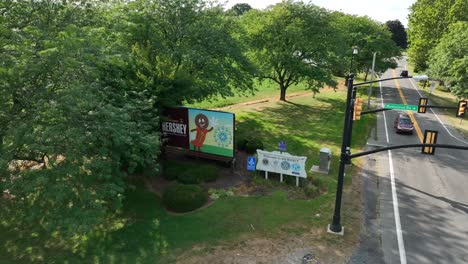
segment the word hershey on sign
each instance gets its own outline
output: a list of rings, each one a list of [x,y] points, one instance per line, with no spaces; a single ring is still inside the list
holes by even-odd
[[[166,133],[176,134],[181,135],[186,135],[187,129],[187,124],[176,123],[172,122],[163,122],[162,125],[162,131]]]

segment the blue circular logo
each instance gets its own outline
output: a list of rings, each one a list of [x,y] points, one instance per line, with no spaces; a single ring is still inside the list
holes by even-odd
[[[291,166],[293,171],[300,171],[301,167],[299,164],[295,163],[296,164],[292,164],[292,166]]]

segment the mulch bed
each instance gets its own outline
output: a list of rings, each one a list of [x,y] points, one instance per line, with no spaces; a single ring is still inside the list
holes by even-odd
[[[207,164],[207,163],[216,165],[220,171],[220,177],[214,182],[201,183],[200,185],[208,189],[223,189],[236,188],[241,194],[244,192],[250,192],[252,184],[251,180],[253,176],[253,172],[247,171],[247,158],[248,154],[240,151],[236,151],[235,156],[235,162],[234,166],[229,165],[224,162],[210,160],[205,158],[189,156],[185,151],[175,150],[165,152],[164,160],[172,160],[196,162]],[[154,177],[146,182],[149,188],[159,196],[161,196],[165,188],[173,182],[167,180],[162,177]]]

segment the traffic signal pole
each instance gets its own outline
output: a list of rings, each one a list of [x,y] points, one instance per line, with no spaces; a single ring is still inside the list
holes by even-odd
[[[352,119],[351,107],[353,86],[353,81],[354,75],[350,74],[348,78],[347,87],[347,95],[345,112],[344,129],[343,128],[342,142],[340,160],[338,176],[337,189],[336,194],[335,207],[332,224],[328,226],[329,232],[336,233],[343,233],[343,228],[340,223],[341,215],[340,217],[343,188],[345,164],[349,162],[350,148],[348,145],[350,142],[350,130]]]
[[[345,165],[349,163],[352,156],[350,152],[351,136],[351,130],[353,119],[352,115],[353,91],[354,86],[356,86],[389,80],[413,78],[419,80],[427,79],[427,76],[416,76],[414,77],[406,75],[405,76],[389,78],[354,84],[354,75],[350,74],[346,79],[347,93],[345,113],[343,133],[339,167],[335,205],[332,223],[328,225],[328,232],[332,233],[343,234],[343,228],[340,222],[341,218],[340,212],[341,212],[342,195],[343,191]],[[366,111],[368,113],[389,110],[387,109],[378,109],[380,110]],[[425,146],[431,146],[428,144],[422,144]],[[362,114],[367,113],[362,111]]]

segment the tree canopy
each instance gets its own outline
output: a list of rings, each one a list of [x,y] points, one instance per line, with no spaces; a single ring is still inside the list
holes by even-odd
[[[373,52],[377,53],[375,68],[375,72],[381,73],[390,68],[395,68],[397,64],[395,59],[400,55],[400,50],[392,40],[391,35],[386,26],[378,23],[367,17],[360,17],[353,15],[349,15],[338,12],[333,13],[334,21],[334,26],[340,34],[341,46],[339,57],[339,61],[346,61],[346,63],[339,64],[336,74],[342,74],[346,72],[360,73],[361,72],[368,73],[372,66]],[[352,47],[356,47],[359,53],[352,56]]]
[[[398,20],[390,20],[392,21],[388,21],[385,23],[388,29],[392,34],[392,39],[396,44],[398,46],[403,49],[407,49],[407,34],[405,29],[401,22]]]
[[[311,90],[316,92],[325,84],[334,85],[335,83],[332,78],[329,56],[337,46],[331,43],[338,41],[334,37],[334,32],[326,11],[314,5],[294,2],[286,1],[265,10],[252,10],[243,16],[242,21],[250,51],[250,57],[259,68],[259,79],[271,79],[279,85],[281,93],[280,99],[285,101],[286,91],[290,85],[305,81]]]
[[[425,70],[428,66],[428,58],[430,50],[436,46],[441,38],[448,30],[450,25],[458,21],[468,21],[468,2],[465,0],[418,0],[410,7],[408,36],[409,46],[408,52],[410,59],[415,64],[415,71]]]
[[[245,3],[238,3],[231,7],[228,11],[229,14],[234,14],[232,15],[240,16],[244,14],[246,12],[252,9],[252,8],[249,4]]]
[[[77,252],[85,248],[87,239],[94,234],[108,232],[115,228],[126,189],[131,185],[126,179],[132,174],[156,175],[158,168],[157,159],[160,147],[159,109],[164,105],[179,104],[183,101],[201,100],[219,94],[224,96],[231,95],[233,89],[243,91],[252,89],[251,64],[243,52],[245,48],[236,37],[237,24],[230,21],[219,6],[206,6],[203,1],[186,0],[120,1],[4,1],[0,3],[0,60],[0,107],[0,192],[8,197],[1,197],[2,225],[23,239],[6,242],[13,248],[22,245],[28,246],[39,239],[50,249],[59,247]],[[41,251],[36,247],[29,247],[34,251]]]
[[[428,73],[432,78],[444,81],[444,83],[448,85],[453,94],[460,98],[468,98],[468,55],[468,22],[458,22],[450,25],[448,32],[444,34],[435,48],[430,51],[429,58],[429,66]]]
[[[113,225],[102,225],[111,221],[120,207],[126,187],[124,180],[127,172],[133,173],[141,169],[153,166],[159,150],[159,133],[156,129],[158,120],[157,111],[152,107],[153,97],[137,87],[116,84],[123,82],[125,58],[111,44],[113,39],[100,15],[101,9],[92,2],[73,4],[59,2],[33,1],[19,2],[2,2],[0,9],[3,14],[1,45],[2,49],[1,84],[1,120],[0,191],[8,193],[9,198],[0,203],[2,214],[1,224],[12,230],[16,230],[24,240],[37,240],[39,236],[51,249],[57,246],[78,250],[84,237],[94,232],[108,230]]]

